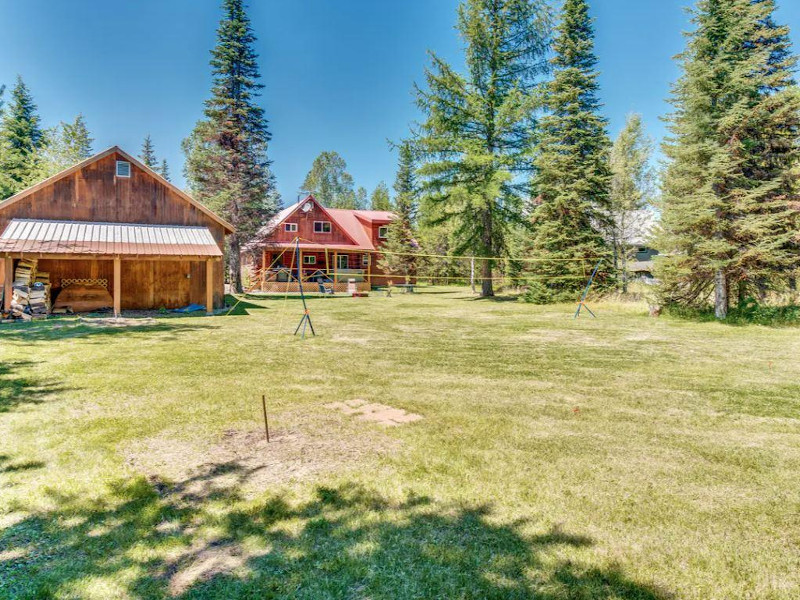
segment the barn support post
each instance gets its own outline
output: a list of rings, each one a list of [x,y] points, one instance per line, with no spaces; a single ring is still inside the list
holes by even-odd
[[[214,264],[213,260],[209,259],[206,262],[206,311],[208,315],[212,315],[214,310],[214,287],[213,283],[214,277]]]
[[[119,256],[113,258],[113,308],[115,317],[119,317],[121,313],[121,260]]]
[[[13,258],[8,257],[3,260],[4,272],[3,281],[4,281],[3,312],[10,312],[13,281]]]

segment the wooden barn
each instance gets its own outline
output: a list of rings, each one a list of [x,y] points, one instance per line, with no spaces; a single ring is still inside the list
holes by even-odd
[[[0,202],[0,272],[4,290],[4,310],[9,310],[15,269],[31,261],[36,261],[38,271],[47,273],[54,299],[67,286],[77,282],[105,286],[112,297],[115,315],[126,309],[178,308],[192,303],[206,306],[208,312],[224,304],[223,253],[225,236],[234,231],[231,225],[120,148],[113,147]]]

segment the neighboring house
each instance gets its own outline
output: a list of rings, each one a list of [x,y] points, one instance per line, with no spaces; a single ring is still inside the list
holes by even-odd
[[[629,217],[624,234],[624,239],[628,247],[629,257],[633,259],[626,262],[628,271],[641,278],[649,279],[653,277],[652,272],[653,264],[652,257],[659,254],[658,250],[652,247],[652,237],[657,224],[657,215],[650,210],[633,211]]]
[[[113,297],[113,310],[175,308],[194,303],[206,306],[209,311],[224,304],[224,291],[222,258],[226,235],[234,231],[232,226],[151,169],[115,146],[90,158],[0,202],[0,280],[5,285],[4,308],[8,311],[15,266],[20,259],[37,260],[37,271],[48,273],[53,297],[65,286],[76,281],[89,281],[104,286]]]
[[[311,195],[280,211],[244,249],[245,263],[255,271],[253,285],[263,291],[297,291],[299,287],[296,278],[298,262],[304,279],[315,286],[318,282],[331,281],[337,291],[345,291],[348,280],[355,280],[358,291],[364,291],[375,285],[385,285],[389,277],[377,266],[381,246],[386,240],[389,226],[395,215],[387,211],[355,210],[326,208]],[[308,291],[317,291],[312,287]]]

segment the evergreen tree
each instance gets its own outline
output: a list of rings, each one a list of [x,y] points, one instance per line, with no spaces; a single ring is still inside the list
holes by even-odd
[[[44,142],[39,152],[35,171],[29,183],[34,183],[75,165],[93,156],[92,144],[93,140],[91,137],[83,115],[79,114],[72,123],[62,122],[57,126],[46,131],[44,137]]]
[[[14,193],[14,183],[10,176],[1,168],[7,163],[7,154],[9,150],[9,143],[0,134],[0,200],[8,197]],[[5,106],[4,94],[6,89],[6,85],[0,85],[0,126],[4,120],[4,104]]]
[[[542,277],[546,292],[542,295],[550,301],[570,300],[584,284],[592,264],[575,259],[588,259],[595,262],[607,252],[601,230],[607,212],[610,177],[608,157],[610,143],[606,133],[606,121],[600,114],[593,26],[586,0],[565,0],[554,46],[554,77],[547,87],[545,103],[549,113],[540,121],[540,133],[536,149],[534,186],[538,204],[533,215],[534,232],[531,246],[531,255],[544,261],[534,263],[537,277]]]
[[[797,59],[789,51],[788,31],[773,22],[774,4],[773,0],[700,0],[692,14],[694,29],[688,36],[687,49],[679,56],[683,73],[673,88],[671,101],[676,110],[668,118],[671,135],[663,146],[669,161],[663,187],[662,234],[658,245],[667,253],[658,263],[657,274],[663,283],[662,294],[665,302],[702,305],[713,291],[715,314],[720,319],[727,317],[730,285],[738,284],[741,298],[750,284],[764,288],[781,283],[784,276],[797,266],[796,239],[796,211],[792,211],[792,200],[797,198],[797,174],[792,172],[800,157],[800,95],[791,76]]]
[[[466,44],[466,72],[463,76],[435,54],[431,54],[432,66],[426,70],[427,89],[417,89],[417,102],[425,116],[416,143],[423,162],[420,172],[436,223],[451,223],[459,243],[455,251],[467,251],[487,258],[506,254],[508,234],[523,221],[524,200],[529,196],[529,185],[518,176],[529,170],[535,103],[533,92],[540,76],[545,72],[549,30],[549,14],[546,4],[539,0],[466,0],[459,6],[457,28]],[[494,296],[493,280],[494,260],[481,260],[482,296]]]
[[[159,172],[162,177],[168,181],[172,181],[171,180],[170,172],[167,160],[164,158],[161,162]]]
[[[372,193],[370,199],[370,204],[371,210],[384,211],[388,211],[392,210],[392,205],[388,186],[382,181],[380,181]]]
[[[303,183],[303,189],[313,194],[318,201],[325,207],[351,209],[356,208],[356,195],[354,191],[353,177],[347,172],[347,165],[344,159],[335,151],[323,151],[315,159]]]
[[[359,186],[356,190],[355,197],[355,203],[354,207],[358,209],[367,209],[367,190],[363,186]]]
[[[254,44],[255,39],[243,0],[223,0],[223,16],[217,31],[217,43],[211,54],[213,81],[211,97],[205,104],[204,117],[183,144],[186,155],[185,173],[190,189],[196,198],[220,214],[236,227],[236,232],[228,236],[228,277],[234,291],[242,291],[240,252],[242,243],[253,237],[258,229],[276,212],[278,199],[267,153],[270,134],[263,110],[256,102],[262,88]]]
[[[648,208],[652,206],[655,183],[655,174],[649,163],[652,153],[652,142],[646,135],[643,128],[641,114],[632,114],[627,117],[625,125],[613,145],[610,155],[610,169],[612,174],[605,234],[613,250],[614,269],[618,274],[617,280],[621,282],[623,292],[627,292],[627,264],[631,250],[631,240],[640,237],[644,229],[651,220]]]
[[[399,153],[398,166],[394,188],[396,195],[394,209],[395,219],[389,224],[387,240],[383,246],[384,254],[382,254],[378,264],[383,271],[388,274],[398,274],[404,277],[406,281],[416,273],[417,261],[416,257],[408,255],[418,250],[418,245],[415,240],[414,225],[416,214],[418,192],[415,177],[415,168],[413,150],[411,145],[407,140],[398,146]],[[384,208],[376,209],[373,204],[373,210],[388,210]]]
[[[139,158],[140,158],[143,164],[152,169],[155,169],[157,165],[157,160],[150,134],[148,134],[144,138]]]
[[[4,148],[1,154],[0,170],[5,176],[7,187],[4,191],[4,198],[19,191],[29,184],[37,170],[38,152],[42,146],[44,134],[40,126],[40,120],[32,95],[19,75],[16,84],[12,91],[9,105],[5,108],[0,126],[0,143]]]

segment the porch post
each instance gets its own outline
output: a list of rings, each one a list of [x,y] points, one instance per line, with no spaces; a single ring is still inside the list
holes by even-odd
[[[338,257],[338,250],[334,250],[334,275],[333,279],[334,283],[338,283],[337,275],[339,266]]]
[[[299,283],[302,283],[303,273],[303,255],[302,251],[303,250],[298,247],[298,255],[297,259],[298,263],[297,270],[300,281]]]
[[[211,259],[207,259],[206,264],[206,311],[208,315],[212,315],[214,308],[214,287],[213,283],[214,267],[214,261]]]
[[[13,281],[13,258],[8,257],[3,260],[4,270],[4,291],[3,312],[9,312],[11,308],[11,301]]]
[[[119,256],[114,258],[113,267],[113,302],[114,316],[119,317],[121,313],[121,260]]]
[[[372,253],[367,253],[367,282],[369,287],[371,288],[371,275],[372,257]]]
[[[267,265],[266,260],[266,249],[262,247],[262,254],[261,277],[261,291],[264,291]]]

